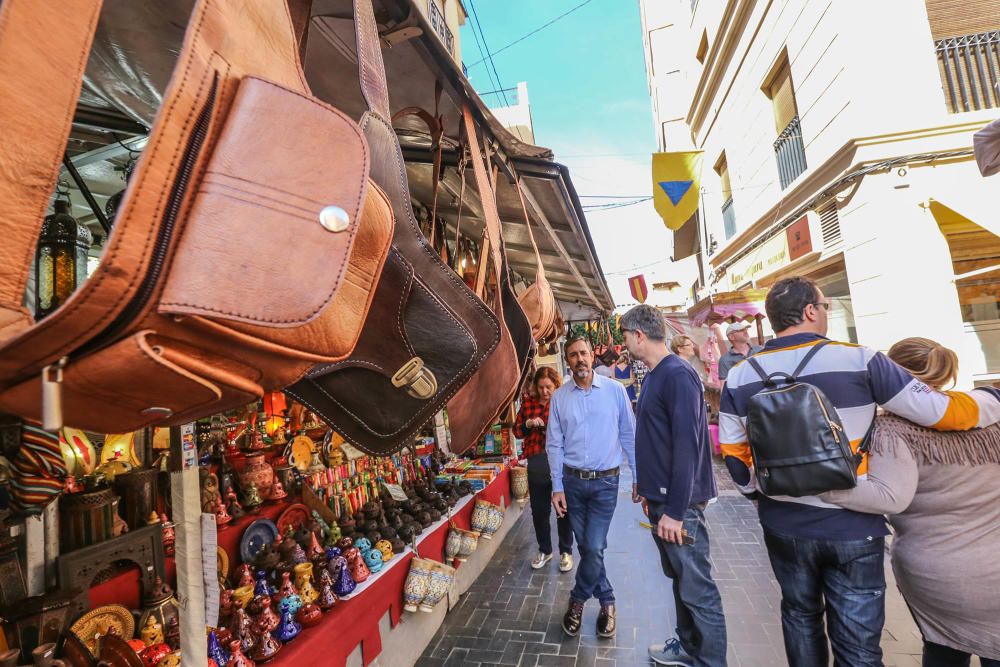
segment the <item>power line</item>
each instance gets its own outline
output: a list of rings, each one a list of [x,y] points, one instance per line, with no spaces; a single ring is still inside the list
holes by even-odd
[[[591,205],[582,207],[585,212],[602,211],[626,207],[647,202],[651,200],[652,196],[649,196],[633,201],[618,202],[606,204]]]
[[[484,51],[483,47],[481,43],[478,31],[474,22],[471,25],[471,30],[478,50],[481,56],[483,55]],[[494,84],[493,72],[487,66],[487,77],[490,87]],[[497,78],[495,82],[498,90],[503,87]]]
[[[469,5],[472,11],[474,23],[480,34],[482,41],[483,49],[485,52],[485,60],[488,60],[496,80],[497,86],[500,90],[505,106],[511,106],[505,92],[498,73],[493,56],[489,49],[485,36],[485,33],[482,28],[473,0],[469,0]]]
[[[508,49],[530,37],[593,1],[594,0],[586,0],[581,3],[526,34],[511,42],[491,54],[494,56]],[[473,67],[487,60],[483,58],[467,66],[469,68]]]

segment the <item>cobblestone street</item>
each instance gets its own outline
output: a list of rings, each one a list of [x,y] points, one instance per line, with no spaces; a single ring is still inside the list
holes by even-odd
[[[525,512],[486,570],[450,614],[418,663],[419,667],[495,664],[531,666],[598,667],[652,664],[646,653],[648,645],[666,639],[674,626],[673,602],[648,531],[638,524],[644,517],[625,492],[631,484],[623,477],[621,495],[609,537],[606,565],[617,595],[618,635],[610,640],[599,639],[594,632],[598,608],[595,600],[588,603],[580,636],[569,640],[559,626],[573,582],[573,572],[561,574],[554,560],[540,571],[531,570],[529,562],[536,549],[529,512]],[[716,476],[720,483],[720,498],[706,510],[710,525],[715,578],[722,593],[728,633],[730,666],[763,667],[786,665],[781,634],[778,588],[770,569],[754,505],[732,488],[723,488],[728,475],[718,468]],[[888,581],[887,622],[883,637],[886,666],[920,666],[920,637],[892,580]]]

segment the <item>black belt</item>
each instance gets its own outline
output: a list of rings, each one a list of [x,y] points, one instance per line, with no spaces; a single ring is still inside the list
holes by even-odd
[[[575,469],[568,466],[564,466],[564,474],[579,478],[585,480],[591,480],[606,477],[616,476],[619,475],[619,467],[601,471]]]

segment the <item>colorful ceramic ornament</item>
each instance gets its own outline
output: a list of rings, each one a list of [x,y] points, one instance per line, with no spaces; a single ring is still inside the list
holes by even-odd
[[[155,644],[159,644],[164,642],[163,624],[159,623],[155,615],[150,615],[147,619],[145,624],[141,630],[140,636],[146,647],[151,646]]]
[[[377,542],[374,546],[382,555],[384,562],[388,562],[394,555],[393,549],[391,543],[387,540],[384,539]]]
[[[304,604],[309,604],[315,602],[319,595],[314,586],[312,577],[313,567],[312,563],[303,563],[295,566],[296,583],[295,585]]]
[[[274,634],[283,644],[292,641],[298,636],[301,631],[301,625],[294,620],[292,611],[283,611],[280,625]]]
[[[321,571],[320,580],[320,594],[317,603],[320,609],[324,612],[328,611],[336,605],[337,601],[337,597],[333,589],[333,580],[327,569]]]
[[[263,569],[258,569],[256,575],[256,583],[254,589],[255,595],[274,596],[277,592],[275,588],[268,582],[267,572]]]
[[[322,619],[322,610],[315,604],[310,603],[304,605],[295,616],[296,621],[304,628],[312,627],[318,624]]]
[[[253,659],[258,663],[267,662],[276,656],[282,647],[282,643],[274,637],[272,631],[263,631],[260,637],[256,648],[253,653]]]
[[[256,620],[256,625],[265,628],[268,632],[273,631],[277,628],[280,623],[280,616],[276,613],[272,607],[272,600],[268,598],[261,599],[261,609]]]
[[[349,570],[346,559],[342,556],[339,556],[330,561],[328,568],[333,578],[334,584],[334,591],[337,596],[342,598],[350,594],[355,590],[357,583],[352,577]]]
[[[378,573],[383,567],[383,559],[382,554],[379,550],[372,548],[365,553],[363,557],[364,562],[367,566],[371,573]]]
[[[229,662],[230,657],[229,652],[222,647],[218,640],[218,636],[214,630],[209,632],[207,643],[208,649],[207,651],[208,657],[215,661],[217,665],[224,666]]]
[[[255,667],[255,663],[243,653],[240,640],[233,639],[230,643],[230,659],[228,663],[226,663],[226,667]]]
[[[404,583],[404,611],[416,612],[427,593],[430,583],[430,578],[433,562],[425,559],[415,558],[411,561],[410,570]]]
[[[363,555],[372,548],[372,543],[366,538],[360,538],[354,542],[354,547],[358,549],[361,553]]]

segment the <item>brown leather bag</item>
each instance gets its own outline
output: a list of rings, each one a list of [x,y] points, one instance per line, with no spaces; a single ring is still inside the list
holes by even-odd
[[[413,215],[402,152],[391,121],[382,53],[370,0],[354,0],[355,24],[361,87],[368,109],[360,122],[372,153],[372,179],[386,191],[397,221],[391,252],[377,287],[368,321],[353,354],[340,362],[318,365],[301,381],[288,388],[288,393],[306,405],[350,442],[371,454],[388,454],[413,443],[414,436],[461,389],[497,348],[510,349],[501,339],[501,331],[509,339],[503,319],[485,305],[442,260],[422,234]],[[468,415],[448,411],[452,429],[462,429]]]
[[[531,325],[532,335],[536,341],[543,340],[551,335],[555,326],[557,308],[554,294],[547,280],[543,263],[532,230],[530,217],[527,210],[520,180],[515,180],[514,185],[518,195],[528,233],[536,258],[536,273],[535,282],[526,289],[518,298],[520,304]]]
[[[488,258],[480,261],[480,272],[490,271],[484,282],[482,274],[479,282],[485,285],[485,298],[504,325],[501,343],[479,370],[448,404],[452,451],[459,453],[475,444],[481,435],[495,423],[499,415],[516,397],[529,371],[534,349],[530,325],[514,294],[510,281],[503,244],[500,221],[494,193],[482,158],[470,109],[466,106],[463,111],[464,125],[471,152],[471,160],[485,220],[485,244]]]
[[[300,66],[297,37],[286,2],[278,0],[197,0],[177,63],[147,144],[129,184],[97,270],[59,309],[37,323],[21,304],[39,227],[65,146],[100,5],[99,0],[73,0],[57,3],[5,0],[0,8],[0,121],[9,133],[0,153],[0,172],[31,174],[23,183],[7,178],[0,183],[7,219],[8,261],[0,264],[0,409],[38,418],[43,387],[50,391],[48,425],[56,427],[59,396],[67,424],[100,432],[123,432],[154,424],[176,424],[238,406],[297,380],[314,364],[342,359],[354,348],[390,247],[394,223],[387,198],[368,178],[370,153],[359,127],[347,116],[311,96]],[[46,44],[46,58],[36,57],[41,43]]]

